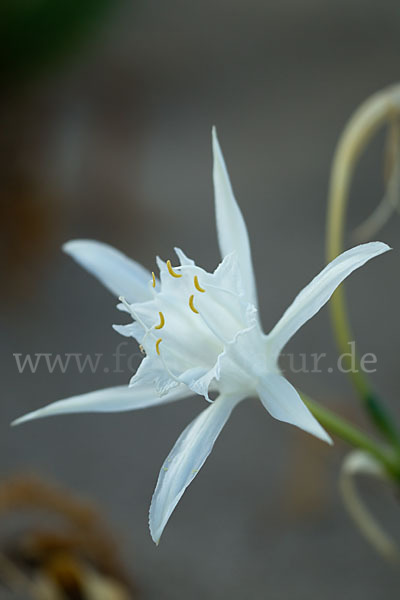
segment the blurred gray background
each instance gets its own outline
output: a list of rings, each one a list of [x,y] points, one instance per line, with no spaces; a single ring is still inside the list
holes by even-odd
[[[38,70],[5,83],[0,116],[3,132],[1,178],[4,183],[1,202],[1,379],[2,383],[0,475],[4,479],[18,472],[35,472],[96,501],[113,527],[126,562],[146,599],[235,599],[391,598],[399,586],[399,572],[384,563],[362,539],[344,511],[337,487],[338,472],[347,448],[339,442],[331,449],[290,427],[273,421],[257,400],[247,400],[236,409],[206,465],[185,494],[156,549],[147,529],[147,512],[159,468],[180,432],[206,404],[201,398],[136,413],[73,416],[43,420],[10,430],[11,419],[61,397],[127,382],[131,373],[114,373],[112,354],[122,340],[110,327],[127,319],[115,309],[115,299],[60,251],[61,243],[75,237],[97,238],[116,246],[152,270],[156,254],[167,260],[178,245],[200,265],[212,270],[219,261],[213,211],[210,130],[216,124],[234,188],[250,233],[263,322],[268,331],[296,294],[323,266],[327,185],[333,152],[341,129],[356,106],[373,92],[400,79],[400,9],[398,2],[289,0],[118,2],[72,52]],[[346,285],[359,351],[376,353],[379,366],[371,378],[399,419],[399,364],[400,234],[397,216],[376,236],[396,249],[354,274]],[[361,222],[378,203],[382,195],[383,134],[376,139],[361,162],[352,191],[348,231]],[[356,397],[345,377],[335,372],[291,375],[291,380],[323,403],[363,424]],[[105,353],[99,371],[80,374],[75,367],[49,374],[43,365],[34,373],[19,373],[12,353]],[[288,352],[327,352],[333,362],[336,355],[326,308],[290,341]],[[391,530],[400,532],[398,507],[382,486],[367,486],[370,501]],[[123,351],[137,354],[134,340]]]

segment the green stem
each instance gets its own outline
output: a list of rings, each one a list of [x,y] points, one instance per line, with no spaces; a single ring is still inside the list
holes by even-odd
[[[328,203],[327,230],[327,246],[326,250],[328,262],[332,260],[343,251],[346,211],[351,181],[357,161],[362,151],[375,132],[387,121],[391,120],[394,114],[398,114],[400,110],[400,85],[395,85],[381,91],[368,98],[356,111],[347,124],[339,140],[333,162],[330,184]],[[366,411],[372,421],[385,437],[400,450],[400,435],[393,424],[393,420],[372,389],[357,360],[357,368],[348,370],[355,388],[362,400]],[[354,339],[349,322],[344,290],[342,286],[334,294],[330,302],[330,309],[334,333],[339,350],[343,354],[347,354],[349,342]]]
[[[397,454],[394,454],[385,447],[371,438],[355,426],[325,407],[322,406],[318,403],[302,393],[301,395],[302,399],[311,412],[315,417],[330,433],[339,437],[354,447],[364,450],[376,458],[385,468],[394,479],[400,481],[400,460]]]

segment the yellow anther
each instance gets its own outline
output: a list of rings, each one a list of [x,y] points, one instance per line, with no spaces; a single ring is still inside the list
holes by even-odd
[[[165,322],[165,320],[164,316],[162,312],[159,312],[160,322],[160,324],[156,326],[155,325],[155,329],[160,329],[164,326]]]
[[[160,354],[159,346],[162,340],[162,338],[159,338],[156,342],[156,351],[159,356]]]
[[[194,285],[196,289],[200,292],[205,292],[205,289],[201,288],[201,287],[198,280],[198,275],[194,276]]]
[[[156,286],[156,280],[154,272],[152,272],[152,287],[155,288]]]
[[[197,314],[199,314],[198,310],[195,308],[193,303],[194,299],[194,295],[191,295],[189,299],[189,306],[192,311]]]
[[[179,278],[183,276],[174,272],[171,265],[171,261],[169,260],[168,259],[166,264],[169,272],[172,277]]]

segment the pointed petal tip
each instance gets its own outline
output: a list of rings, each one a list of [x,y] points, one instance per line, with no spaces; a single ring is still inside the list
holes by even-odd
[[[219,140],[216,128],[217,127],[213,126],[212,131],[212,147],[214,159],[214,169],[219,164],[226,172],[226,167],[225,162]],[[229,179],[227,172],[225,176]]]
[[[63,252],[67,253],[65,254],[70,254],[70,248],[72,243],[73,245],[73,240],[70,240],[62,244],[61,248]]]
[[[346,251],[347,252],[357,251],[362,250],[369,251],[372,257],[377,256],[393,249],[392,247],[385,243],[380,241],[373,241],[360,244]]]
[[[148,523],[150,535],[154,543],[158,548],[160,541],[161,537],[165,526],[160,528],[160,526],[156,527],[153,521],[153,508],[151,503],[148,515]]]
[[[174,250],[180,262],[181,266],[186,266],[190,265],[191,266],[195,266],[195,262],[184,253],[180,248],[174,246]]]
[[[321,440],[332,446],[333,442],[332,439],[309,409],[297,391],[291,383],[280,374],[270,373],[261,378],[261,384],[256,388],[261,401],[271,416],[278,420],[292,425]]]
[[[313,427],[305,427],[302,425],[298,425],[295,423],[291,423],[303,431],[323,442],[328,444],[329,446],[333,446],[334,442],[330,436],[320,424],[316,419],[312,426]]]
[[[310,422],[307,427],[302,424],[298,424],[294,422],[290,424],[292,424],[299,428],[300,430],[305,432],[323,442],[328,444],[329,446],[333,446],[334,444],[333,440],[323,427],[320,424],[318,420],[314,418],[314,422]]]
[[[375,241],[373,242],[369,242],[369,244],[375,246],[378,253],[381,253],[386,252],[393,249],[392,247],[385,243],[380,241]]]
[[[332,439],[326,431],[321,427],[321,434],[316,436],[322,441],[327,443],[328,445],[333,446],[334,444],[334,443]]]
[[[160,541],[168,521],[168,518],[165,522],[159,521],[157,522],[155,517],[153,504],[152,502],[150,506],[149,513],[148,522],[150,535],[156,547],[159,547]],[[154,498],[154,493],[153,496]]]
[[[10,424],[11,428],[12,427],[18,426],[24,423],[34,419],[38,416],[35,412],[31,412],[21,416],[13,420]]]
[[[71,256],[75,254],[76,249],[83,243],[90,243],[90,240],[77,239],[73,239],[64,243],[61,247],[62,251],[67,254]]]
[[[161,533],[157,532],[153,532],[151,526],[150,527],[150,533],[152,540],[157,548],[159,547],[161,537],[162,533],[162,530]]]
[[[221,155],[218,159],[223,160],[222,158],[222,153],[218,137],[217,131],[215,126],[213,126],[212,129],[212,145],[214,156],[215,159],[216,155]]]

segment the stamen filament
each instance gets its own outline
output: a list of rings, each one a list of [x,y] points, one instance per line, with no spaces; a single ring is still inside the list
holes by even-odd
[[[160,329],[164,326],[165,322],[165,320],[164,316],[162,312],[159,312],[160,322],[160,324],[156,326],[155,325],[155,329]]]
[[[152,287],[155,288],[156,286],[156,280],[154,272],[152,272]]]
[[[199,311],[195,308],[193,303],[194,299],[194,295],[191,295],[189,299],[189,306],[190,308],[194,313],[199,314]]]
[[[182,275],[174,272],[173,269],[171,265],[171,261],[169,260],[167,260],[166,264],[169,272],[172,277],[178,278],[182,277]]]
[[[156,342],[156,351],[159,356],[160,356],[160,353],[159,346],[162,340],[162,338],[159,338]]]
[[[198,275],[194,276],[194,285],[196,289],[200,292],[204,293],[205,291],[205,289],[201,288],[201,287],[198,280]]]

